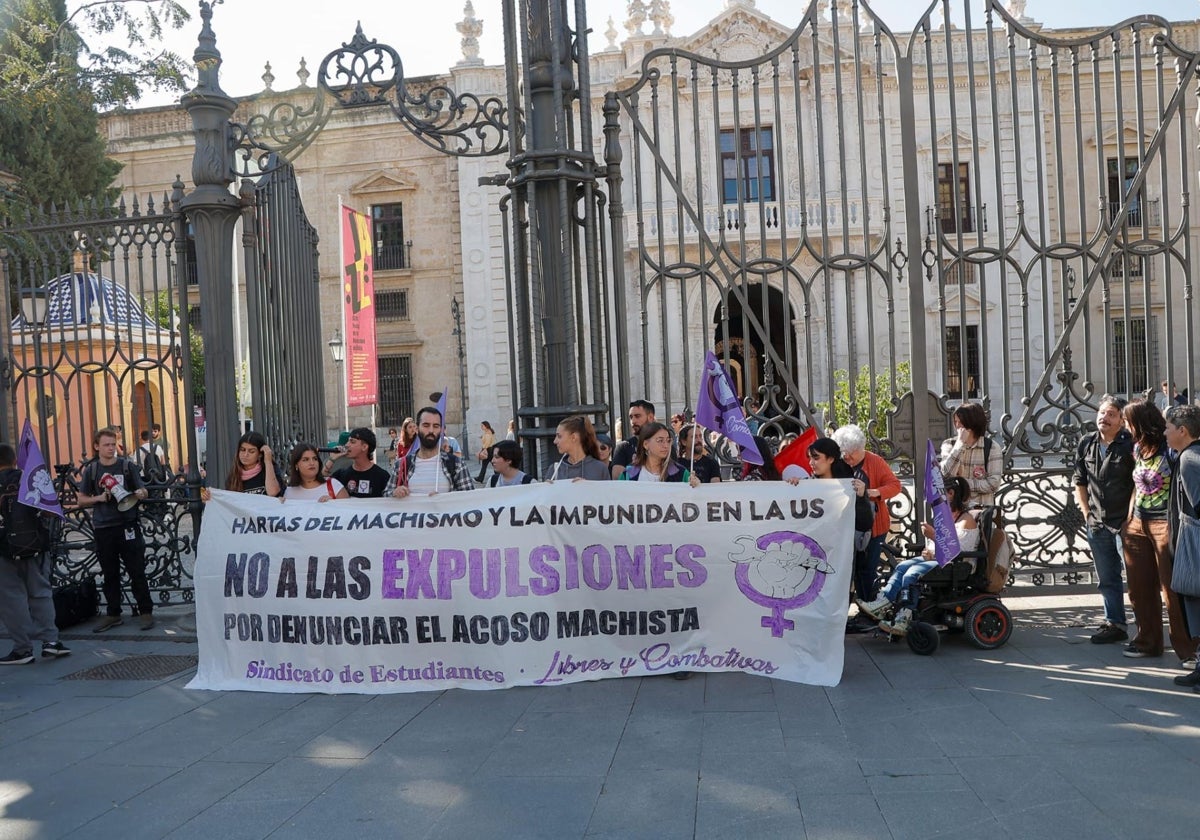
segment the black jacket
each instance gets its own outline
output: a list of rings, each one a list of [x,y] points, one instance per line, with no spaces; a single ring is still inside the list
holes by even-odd
[[[1087,488],[1090,510],[1088,524],[1094,526],[1101,523],[1114,528],[1118,527],[1127,519],[1131,497],[1134,491],[1133,472],[1134,467],[1133,442],[1128,431],[1121,429],[1108,447],[1105,457],[1101,459],[1099,432],[1094,432],[1085,436],[1079,443],[1076,454],[1074,481],[1075,485]]]

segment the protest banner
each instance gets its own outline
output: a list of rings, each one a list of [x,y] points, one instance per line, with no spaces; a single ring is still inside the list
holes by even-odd
[[[594,482],[558,482],[398,500],[279,501],[259,496],[212,490],[194,572],[200,661],[192,688],[286,692],[371,693],[562,684],[584,680],[688,671],[734,671],[818,685],[836,685],[841,678],[845,614],[853,550],[853,498],[849,482],[821,480],[791,484],[760,482],[712,485],[610,485]]]

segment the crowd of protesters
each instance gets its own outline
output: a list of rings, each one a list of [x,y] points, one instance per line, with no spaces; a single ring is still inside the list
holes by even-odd
[[[1200,691],[1196,654],[1200,636],[1200,588],[1178,583],[1175,567],[1200,569],[1200,407],[1176,399],[1167,382],[1157,403],[1151,396],[1129,403],[1106,394],[1099,402],[1094,431],[1082,437],[1076,451],[1073,481],[1095,567],[1104,615],[1090,642],[1123,645],[1123,656],[1140,659],[1163,658],[1168,646],[1186,671],[1174,683]],[[559,457],[542,472],[542,481],[629,481],[699,485],[732,480],[797,482],[805,478],[848,480],[855,497],[855,555],[847,632],[879,629],[901,636],[908,630],[913,596],[921,576],[937,565],[930,550],[899,563],[881,590],[880,571],[892,522],[888,502],[903,492],[900,481],[885,459],[868,449],[868,436],[858,425],[844,425],[807,444],[807,469],[777,468],[775,448],[761,435],[752,437],[757,456],[735,464],[727,447],[725,468],[713,453],[717,438],[683,414],[672,414],[669,425],[658,422],[653,403],[640,399],[629,404],[627,436],[615,441],[580,414],[559,422],[552,441]],[[477,475],[455,440],[447,436],[441,410],[429,405],[388,432],[387,467],[375,464],[378,443],[373,429],[356,428],[322,464],[322,450],[306,442],[292,447],[283,470],[261,434],[251,431],[239,438],[236,458],[223,484],[226,490],[322,503],[347,498],[406,497],[531,484],[515,422],[509,422],[504,439],[498,439],[490,423],[482,423]],[[113,539],[97,540],[107,601],[118,609],[102,618],[97,631],[120,625],[120,565],[131,577],[142,627],[152,626],[152,607],[146,596],[139,534],[129,514],[116,508],[122,482],[141,498],[147,494],[137,470],[122,466],[118,435],[111,429],[101,429],[95,439],[101,470],[125,479],[112,491],[86,472],[79,504],[113,512]],[[979,540],[972,509],[1000,505],[1003,449],[990,435],[984,407],[968,402],[951,414],[955,435],[942,443],[940,465],[961,546],[972,547]],[[0,663],[19,664],[33,660],[28,651],[17,649]],[[68,653],[47,635],[43,655]],[[1137,633],[1132,633],[1125,604],[1126,589]],[[1165,640],[1162,619],[1164,605],[1168,621]]]

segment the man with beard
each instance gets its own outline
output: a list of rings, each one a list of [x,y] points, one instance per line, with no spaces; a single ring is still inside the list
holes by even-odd
[[[411,495],[431,495],[442,492],[467,491],[475,489],[475,483],[469,469],[460,456],[452,452],[443,450],[441,446],[443,428],[441,414],[436,407],[428,406],[419,411],[416,418],[419,446],[413,446],[405,458],[396,462],[383,495],[401,498]]]
[[[1078,446],[1074,477],[1077,501],[1085,517],[1087,541],[1091,550],[1105,611],[1104,619],[1090,642],[1097,644],[1108,644],[1125,641],[1127,637],[1122,568],[1120,531],[1130,512],[1130,500],[1134,490],[1133,472],[1134,468],[1133,443],[1130,433],[1123,428],[1122,413],[1126,401],[1110,395],[1103,395],[1097,411],[1097,431],[1083,437]]]
[[[632,463],[637,447],[637,436],[643,426],[656,420],[655,413],[655,406],[650,402],[643,399],[630,402],[628,416],[630,428],[628,437],[617,445],[613,451],[611,466],[612,479],[617,480]]]
[[[678,433],[677,460],[692,470],[702,483],[716,483],[722,481],[719,462],[708,451],[703,432],[698,432],[699,427],[692,424],[685,424]]]

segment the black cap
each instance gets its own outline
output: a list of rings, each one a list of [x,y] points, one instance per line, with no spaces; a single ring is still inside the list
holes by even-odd
[[[364,427],[359,427],[350,431],[348,437],[354,439],[358,440],[366,444],[373,454],[377,446],[377,441],[375,433],[371,429]]]

